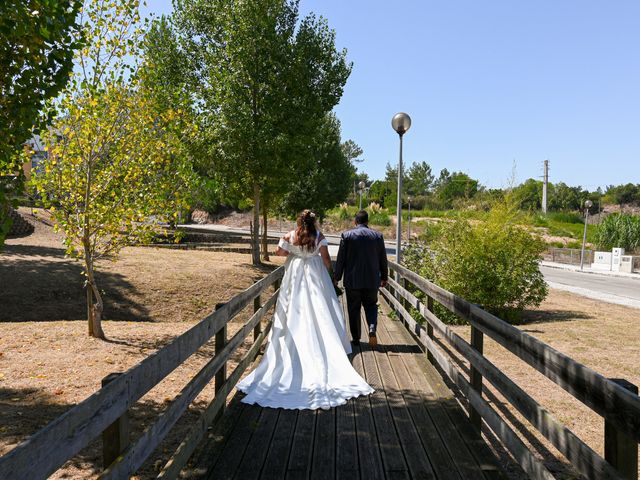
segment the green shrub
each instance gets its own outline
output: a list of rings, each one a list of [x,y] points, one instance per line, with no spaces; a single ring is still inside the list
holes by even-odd
[[[602,249],[607,250],[618,247],[623,248],[628,251],[634,251],[640,249],[640,217],[627,214],[613,213],[604,218],[597,228],[594,240],[597,246]]]
[[[419,234],[418,239],[423,242],[429,244],[441,238],[442,232],[441,222],[429,222],[424,225],[422,232]]]
[[[386,209],[382,208],[378,203],[372,202],[366,207],[369,217],[369,223],[373,225],[384,226],[388,226],[392,224],[391,219],[388,214]]]
[[[515,322],[524,308],[539,305],[547,295],[547,287],[539,268],[538,260],[545,247],[541,239],[519,226],[520,214],[507,202],[495,205],[484,222],[471,222],[462,218],[440,224],[440,236],[430,244],[428,250],[425,244],[408,245],[404,258],[406,266],[444,288],[482,307],[508,321]],[[456,322],[456,318],[442,311],[443,321]]]
[[[574,212],[551,212],[546,215],[551,220],[557,222],[567,223],[574,224],[584,224],[584,218],[581,214]]]
[[[390,226],[392,222],[388,214],[384,212],[375,212],[369,214],[369,223],[373,225],[384,226]]]

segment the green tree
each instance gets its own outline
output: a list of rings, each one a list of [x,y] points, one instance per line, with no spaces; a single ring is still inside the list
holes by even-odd
[[[322,129],[318,133],[314,143],[310,146],[307,165],[300,169],[299,173],[283,200],[284,211],[290,215],[294,215],[305,208],[312,208],[322,217],[327,210],[333,207],[347,196],[351,187],[351,178],[355,169],[350,160],[346,157],[340,141],[340,124],[334,115],[328,115]]]
[[[413,163],[407,172],[406,193],[413,196],[422,195],[429,193],[433,185],[435,179],[430,166],[425,161]]]
[[[532,211],[540,210],[542,205],[542,198],[543,182],[530,178],[523,183],[513,188],[512,194],[520,209]]]
[[[101,323],[103,302],[95,273],[95,262],[102,258],[115,256],[124,246],[152,239],[157,221],[170,221],[185,204],[192,172],[181,156],[178,126],[182,125],[181,113],[157,104],[158,95],[145,89],[135,65],[131,67],[130,60],[139,58],[141,34],[138,0],[104,0],[99,2],[88,0],[83,9],[83,32],[87,42],[78,56],[80,72],[61,95],[58,115],[53,121],[50,134],[45,137],[49,154],[43,173],[36,177],[36,184],[46,204],[50,207],[58,228],[62,231],[68,254],[83,262],[86,287],[89,335],[105,339]]]
[[[213,3],[208,0],[175,0],[175,23],[182,46],[197,80],[191,84],[191,94],[198,104],[203,133],[209,144],[213,168],[219,176],[230,180],[248,197],[253,199],[252,259],[254,264],[260,263],[259,236],[260,203],[265,192],[272,196],[284,191],[291,174],[296,172],[295,165],[314,138],[327,113],[338,103],[352,66],[346,62],[346,53],[337,51],[335,45],[335,34],[323,19],[310,15],[298,21],[298,2],[281,0],[221,0]]]
[[[493,206],[486,221],[471,223],[466,219],[458,218],[453,221],[440,223],[440,234],[429,246],[429,252],[422,246],[410,246],[403,259],[408,267],[442,287],[466,299],[507,320],[515,320],[524,308],[541,304],[547,293],[547,287],[539,268],[538,259],[545,247],[541,239],[520,227],[515,201],[508,199]]]
[[[436,196],[440,198],[446,208],[452,208],[454,199],[470,199],[478,192],[479,186],[479,182],[462,172],[454,172],[449,174],[448,170],[443,169],[437,181],[435,190]]]
[[[73,0],[4,0],[0,4],[0,174],[12,174],[19,170],[22,158],[18,153],[39,122],[39,114],[47,100],[57,95],[67,82],[73,65],[73,51],[81,45],[77,16],[81,3]],[[8,193],[0,183],[0,247],[10,228]]]
[[[583,202],[582,201],[585,196],[580,186],[576,187],[571,187],[562,182],[560,182],[553,185],[553,193],[550,197],[549,206],[549,210],[561,210],[565,211],[580,210]]]
[[[387,163],[385,169],[385,174],[384,185],[380,186],[376,193],[382,189],[384,196],[381,201],[385,208],[391,208],[395,211],[397,207],[397,194],[398,170],[397,165],[393,166],[389,163]],[[402,178],[403,186],[407,185],[409,178],[407,174],[407,170],[403,168],[403,174]]]
[[[615,186],[609,186],[607,189],[606,194],[609,199],[622,207],[625,204],[640,204],[640,185],[635,185],[631,183],[627,183],[627,184]]]

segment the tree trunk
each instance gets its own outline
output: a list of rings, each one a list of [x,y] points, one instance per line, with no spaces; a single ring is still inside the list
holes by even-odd
[[[260,219],[260,188],[258,184],[254,182],[254,196],[253,219],[253,228],[251,241],[252,259],[252,264],[257,266],[261,264],[260,253],[260,239],[259,235]]]
[[[95,281],[93,262],[90,255],[90,250],[88,247],[88,242],[85,242],[85,261],[87,297],[87,312],[89,332],[90,336],[101,339],[106,339],[104,332],[101,326],[101,320],[103,309],[103,302]]]
[[[93,300],[92,289],[89,285],[87,280],[85,283],[86,293],[87,313],[88,325],[88,332],[89,336],[94,336],[93,310],[92,305],[93,307]]]
[[[265,198],[262,205],[263,226],[262,245],[262,257],[265,261],[269,261],[268,242],[268,238],[267,234],[268,228],[268,204]]]

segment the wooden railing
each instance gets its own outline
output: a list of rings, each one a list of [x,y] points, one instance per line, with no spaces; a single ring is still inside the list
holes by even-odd
[[[396,280],[390,279],[387,289],[382,290],[383,295],[409,330],[424,347],[430,360],[438,366],[468,401],[470,419],[478,431],[483,419],[530,477],[536,479],[550,479],[554,477],[516,434],[499,413],[495,411],[483,396],[483,377],[582,474],[591,479],[638,479],[638,443],[640,439],[640,400],[637,394],[612,381],[473,304],[443,289],[398,264],[390,262],[390,267],[396,274]],[[483,338],[485,334],[561,387],[605,419],[605,460],[542,406],[483,355]],[[435,301],[471,325],[471,343],[467,342],[439,319],[434,312]],[[467,378],[444,346],[448,344],[470,363],[470,374]],[[419,312],[425,324],[417,323],[410,313],[409,306]]]
[[[104,442],[105,469],[99,478],[108,479],[130,478],[153,452],[204,387],[215,377],[215,395],[160,473],[159,478],[177,478],[212,423],[223,412],[228,396],[245,370],[255,358],[271,326],[271,317],[262,329],[261,321],[276,303],[279,284],[285,270],[280,267],[218,308],[211,314],[167,345],[124,373],[108,377],[101,389],[30,437],[0,459],[0,479],[33,480],[46,478],[102,434]],[[144,395],[215,336],[215,354],[186,385],[171,403],[142,434],[134,443],[129,444],[126,432],[126,412]],[[231,339],[227,339],[227,323],[253,301],[254,314]],[[228,377],[226,370],[227,361],[253,330],[253,345]],[[273,285],[275,290],[263,304],[260,294]]]

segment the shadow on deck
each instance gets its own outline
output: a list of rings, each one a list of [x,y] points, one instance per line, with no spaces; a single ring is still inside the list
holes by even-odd
[[[374,352],[364,343],[351,355],[355,369],[377,390],[372,395],[351,400],[345,405],[329,410],[304,411],[264,408],[241,404],[242,393],[236,393],[223,417],[209,436],[209,440],[199,452],[187,474],[187,478],[226,479],[350,479],[483,479],[504,478],[497,460],[483,439],[475,433],[465,413],[419,347],[400,323],[380,315],[378,332],[379,346]]]

